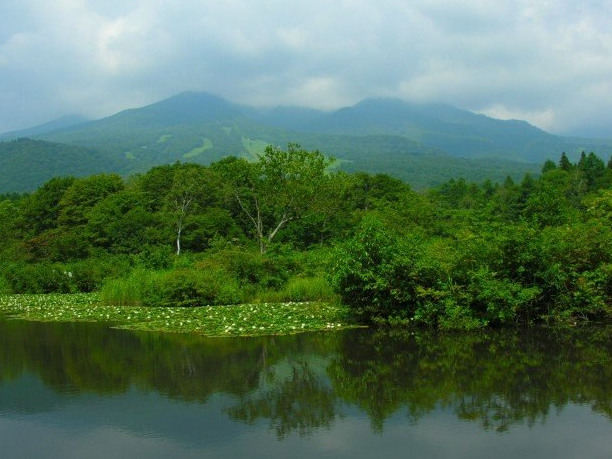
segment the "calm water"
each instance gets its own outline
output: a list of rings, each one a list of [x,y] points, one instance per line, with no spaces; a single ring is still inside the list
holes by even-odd
[[[559,331],[533,330],[526,332],[507,331],[463,336],[375,332],[371,330],[248,339],[205,339],[192,336],[126,332],[88,324],[44,324],[0,320],[0,458],[222,458],[246,456],[253,458],[395,458],[612,458],[612,327],[593,327]]]

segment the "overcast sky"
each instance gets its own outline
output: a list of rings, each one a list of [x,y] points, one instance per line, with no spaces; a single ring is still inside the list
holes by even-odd
[[[578,133],[612,137],[612,0],[178,0],[2,0],[0,7],[0,132],[32,126],[71,113],[101,118],[126,108],[141,106],[189,89],[212,92],[235,102],[262,105],[298,105],[329,109],[353,104],[366,97],[391,96],[417,102],[441,102],[502,118],[524,119],[553,133]]]

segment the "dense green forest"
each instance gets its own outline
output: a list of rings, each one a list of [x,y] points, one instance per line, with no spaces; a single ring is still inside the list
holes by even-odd
[[[425,192],[416,192],[406,183],[385,174],[347,173],[333,168],[333,160],[316,151],[289,144],[287,148],[269,147],[253,161],[229,156],[207,166],[179,162],[154,168],[126,179],[114,174],[53,178],[29,195],[0,195],[0,236],[4,242],[0,250],[0,293],[101,291],[104,301],[116,304],[199,306],[259,301],[343,301],[363,322],[465,329],[521,323],[564,322],[609,318],[612,313],[612,165],[590,152],[573,164],[564,153],[558,162],[546,161],[538,178],[528,174],[520,181],[471,183],[458,178]]]
[[[124,150],[119,146],[115,147],[120,153],[92,148],[25,138],[0,142],[0,193],[15,192],[32,192],[52,178],[60,176],[82,177],[100,173],[117,173],[125,178],[137,173],[145,172],[155,166],[182,161],[208,165],[225,157],[224,151],[229,151],[236,156],[252,159],[269,145],[286,145],[289,134],[283,136],[259,138],[244,137],[235,129],[229,134],[222,133],[227,139],[212,136],[195,138],[192,143],[189,136],[182,134],[158,134],[152,145],[141,145]],[[507,174],[518,180],[527,172],[538,172],[539,165],[495,158],[480,159],[451,157],[432,149],[426,151],[414,142],[400,137],[386,136],[364,136],[359,138],[342,136],[327,136],[302,134],[300,144],[309,149],[319,149],[337,158],[336,168],[348,172],[365,170],[375,173],[385,173],[408,182],[415,189],[423,189],[439,185],[452,177],[461,176],[468,180],[479,181],[489,178],[495,181],[503,181]],[[136,134],[130,139],[137,143],[141,138]],[[115,133],[107,133],[108,137],[115,138]],[[237,137],[233,141],[227,140],[231,137]]]
[[[70,176],[81,177],[103,172],[120,171],[123,163],[107,154],[88,148],[64,144],[22,138],[11,141],[0,142],[0,192],[30,192],[51,178],[59,176]]]

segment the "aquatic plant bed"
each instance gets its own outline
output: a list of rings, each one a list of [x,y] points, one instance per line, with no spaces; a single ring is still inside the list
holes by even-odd
[[[125,306],[109,306],[100,303],[100,297],[96,294],[48,294],[44,295],[0,295],[0,314],[15,318],[37,321],[76,322],[107,322],[116,328],[183,333],[195,333],[208,336],[220,337],[225,336],[249,336],[287,334],[321,330],[331,330],[357,327],[347,308],[339,305],[320,303],[270,303],[188,308]]]

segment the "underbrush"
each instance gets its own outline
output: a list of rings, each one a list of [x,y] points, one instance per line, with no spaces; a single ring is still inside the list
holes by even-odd
[[[268,302],[336,301],[337,297],[324,275],[320,273],[322,254],[307,255],[290,251],[262,254],[254,250],[232,247],[223,247],[204,254],[183,256],[176,259],[173,268],[160,270],[137,268],[126,276],[105,279],[100,291],[103,302],[114,305],[175,306],[193,307],[197,306]]]

